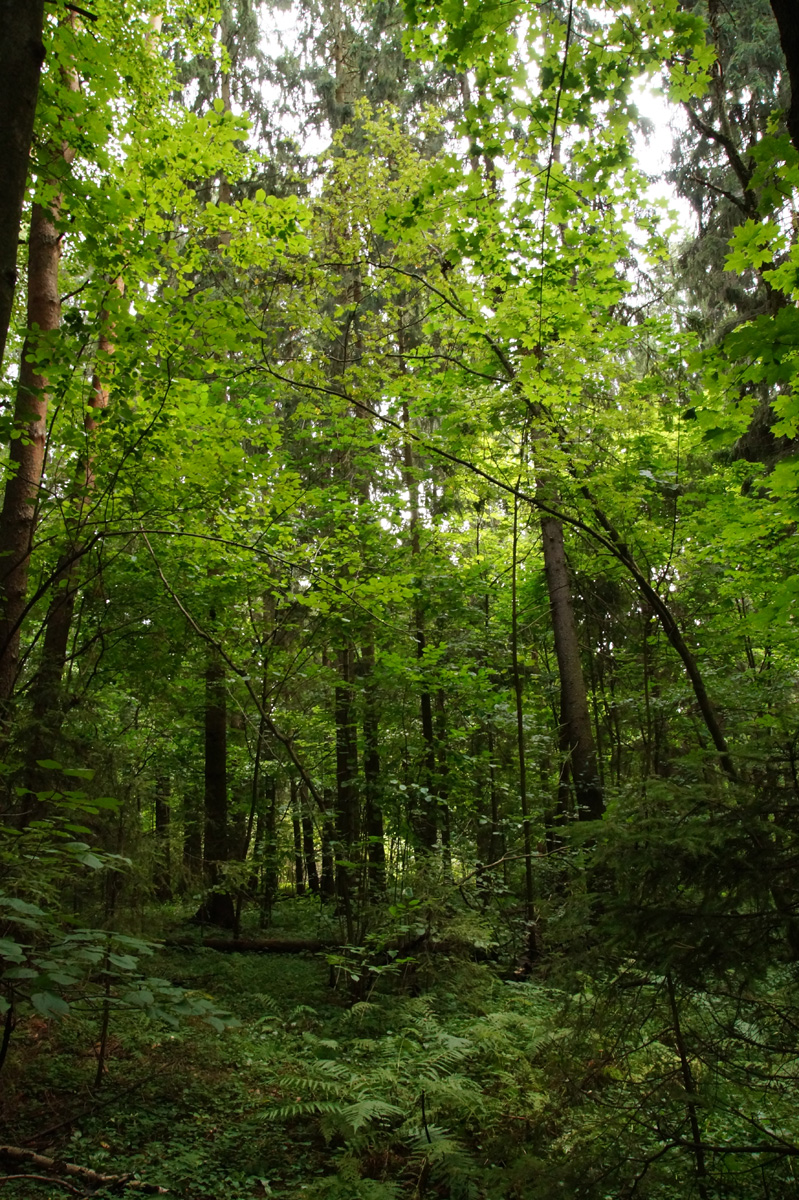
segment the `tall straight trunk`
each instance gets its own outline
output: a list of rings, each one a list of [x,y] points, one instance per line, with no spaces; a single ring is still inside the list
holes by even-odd
[[[300,801],[302,836],[302,842],[306,876],[310,890],[313,895],[320,895],[320,882],[316,859],[313,822],[309,808],[309,797],[307,788],[303,782],[300,786]]]
[[[277,845],[277,806],[278,802],[276,780],[270,775],[265,777],[264,788],[266,800],[266,809],[263,822],[263,875],[261,905],[261,917],[262,925],[268,925],[271,920],[272,909],[278,892],[279,880]]]
[[[170,900],[172,893],[171,828],[171,782],[167,774],[156,778],[154,803],[155,813],[155,842],[156,854],[155,887],[158,898],[162,900]]]
[[[292,780],[290,787],[290,802],[293,838],[295,873],[295,891],[298,896],[305,893],[305,874],[300,805],[297,781]]]
[[[227,736],[226,680],[224,666],[217,652],[211,649],[205,675],[204,737],[204,871],[206,884],[210,891],[201,911],[205,921],[231,928],[235,920],[234,905],[230,894],[221,889],[222,865],[228,858]]]
[[[419,848],[429,852],[435,848],[437,837],[435,793],[436,758],[432,700],[428,684],[423,673],[419,699],[421,728],[424,747],[421,778],[421,797],[416,799],[411,815],[411,825]],[[403,443],[403,479],[409,498],[409,524],[411,557],[417,572],[420,552],[419,513],[419,489],[416,474],[411,433],[410,410],[404,402],[402,414],[403,425],[407,434]],[[424,614],[421,599],[421,580],[417,575],[413,615],[417,662],[423,664],[426,641]],[[398,346],[401,362],[405,351],[404,332],[401,327]]]
[[[85,447],[78,459],[66,504],[66,522],[67,544],[59,564],[46,617],[40,664],[31,686],[32,713],[34,721],[33,746],[28,758],[31,764],[40,758],[49,756],[47,742],[54,742],[59,734],[63,715],[61,687],[76,599],[79,592],[84,555],[87,549],[85,535],[87,518],[91,517],[90,506],[96,483],[96,437],[101,417],[109,404],[110,361],[115,349],[114,300],[125,295],[124,279],[119,275],[111,285],[105,307],[101,310],[97,358],[84,420]],[[151,14],[146,44],[151,53],[155,52],[162,21],[162,14]],[[35,775],[35,767],[30,765],[29,772]],[[38,782],[27,784],[35,789]]]
[[[238,923],[232,895],[220,889],[221,867],[229,858],[230,844],[228,825],[226,671],[221,655],[215,647],[208,652],[205,676],[204,742],[205,746],[205,805],[204,872],[206,884],[211,890],[201,910],[206,919],[217,925],[236,929]],[[221,97],[224,111],[232,110],[228,75],[222,74]],[[220,30],[220,45],[226,51],[229,30],[223,14]],[[220,200],[230,202],[229,182],[223,174],[220,187]],[[218,238],[218,247],[229,245],[230,235],[224,231]],[[210,615],[212,624],[216,617],[212,607]]]
[[[23,203],[30,164],[30,154],[41,70],[45,57],[43,41],[44,0],[0,0],[0,159],[0,319],[0,368],[3,361],[17,278],[17,259]]]
[[[205,675],[204,736],[205,822],[204,855],[207,866],[225,861],[227,856],[227,722],[225,676],[224,667],[217,653],[212,650]]]
[[[581,662],[569,575],[566,561],[562,523],[552,516],[546,516],[541,519],[544,564],[560,683],[560,745],[563,764],[571,773],[578,818],[582,820],[597,820],[605,812],[584,676]]]
[[[370,621],[364,632],[361,644],[360,675],[362,682],[363,714],[362,718],[363,740],[363,833],[366,840],[367,892],[380,896],[385,890],[385,854],[380,755],[380,727],[378,689],[375,677],[376,650],[373,625]],[[368,527],[373,518],[370,506],[370,483],[374,472],[372,466],[374,455],[370,448],[367,466],[356,467],[353,481],[362,526]],[[371,417],[362,408],[356,408],[358,427],[364,431],[364,440],[368,446],[372,433]],[[353,301],[359,305],[361,299],[361,280],[356,276],[353,286]],[[362,349],[358,322],[355,320],[355,353],[360,359]]]
[[[375,649],[373,637],[370,630],[369,640],[362,647],[363,681],[363,725],[364,745],[363,764],[364,786],[364,830],[367,840],[368,874],[370,893],[381,895],[385,890],[385,876],[386,868],[379,744],[379,715],[377,703],[377,687],[374,677]]]
[[[83,559],[86,549],[86,523],[96,482],[94,445],[102,413],[107,409],[109,400],[108,361],[114,352],[112,316],[105,309],[101,314],[101,331],[98,342],[99,359],[93,375],[87,411],[84,420],[85,447],[77,462],[66,506],[67,546],[59,564],[46,617],[40,663],[31,685],[31,700],[34,725],[30,763],[50,755],[52,744],[57,740],[63,717],[61,689],[76,601],[80,588]],[[119,277],[112,286],[120,295],[124,294],[124,283]],[[37,790],[37,784],[32,781],[27,784]],[[37,770],[31,764],[30,771],[34,776]]]
[[[336,763],[336,797],[335,828],[338,851],[336,878],[337,893],[346,921],[348,939],[352,942],[355,934],[352,860],[358,852],[359,831],[357,736],[354,708],[352,648],[349,644],[339,651],[337,664],[338,678],[335,689]]]
[[[58,289],[58,267],[60,255],[60,236],[54,222],[57,205],[54,201],[53,212],[35,203],[31,216],[29,244],[27,324],[29,331],[23,346],[14,412],[14,428],[17,435],[11,443],[9,460],[11,472],[6,484],[0,516],[0,705],[8,705],[18,674],[20,632],[26,604],[30,559],[37,514],[39,492],[44,462],[48,400],[46,377],[39,373],[32,361],[41,337],[56,330],[60,323],[60,301]]]
[[[21,626],[25,615],[30,561],[38,510],[38,500],[44,463],[48,401],[48,379],[36,367],[37,352],[60,325],[61,307],[58,284],[61,238],[57,225],[63,200],[59,193],[47,207],[35,202],[32,207],[29,233],[26,326],[28,331],[23,346],[14,409],[14,437],[11,442],[9,460],[10,473],[6,483],[0,515],[0,723],[8,719],[10,701],[18,675]],[[64,164],[69,165],[74,157],[74,150],[64,145],[57,153]],[[78,80],[74,73],[64,72],[64,85],[77,92]]]
[[[518,595],[518,499],[514,497],[514,513],[512,543],[511,583],[512,593],[511,660],[515,702],[520,805],[522,817],[524,861],[525,865],[525,905],[528,930],[527,948],[528,958],[532,960],[536,946],[535,937],[534,885],[532,866],[532,838],[527,781],[526,742],[524,721],[523,683],[519,660]]]
[[[496,778],[494,733],[489,715],[483,723],[475,737],[477,757],[488,755],[488,805],[483,808],[477,828],[476,843],[478,870],[478,889],[486,900],[490,891],[490,880],[484,869],[486,864],[498,862],[504,855],[503,837],[500,822],[499,797]],[[483,668],[488,660],[488,652],[490,625],[490,594],[488,582],[484,577],[483,613],[484,645],[478,650],[477,663]],[[475,542],[475,555],[479,558],[481,554],[481,533],[482,523],[478,506]]]
[[[190,881],[200,876],[202,868],[202,837],[203,815],[199,793],[191,790],[184,794],[182,810],[183,820],[183,865],[184,873]]]
[[[451,829],[450,812],[448,803],[449,793],[448,777],[449,770],[447,746],[446,699],[444,688],[438,688],[436,695],[435,718],[436,775],[436,808],[441,831],[442,857],[445,874],[451,875],[452,860],[451,855]]]
[[[336,890],[335,859],[333,849],[333,844],[335,833],[333,815],[333,797],[330,789],[325,789],[325,810],[321,813],[322,831],[321,848],[322,870],[320,882],[320,893],[323,901],[332,901],[335,897]]]
[[[791,86],[791,97],[787,117],[787,124],[790,137],[795,148],[799,153],[799,21],[794,0],[770,0],[772,10],[778,26],[781,45],[785,58]]]

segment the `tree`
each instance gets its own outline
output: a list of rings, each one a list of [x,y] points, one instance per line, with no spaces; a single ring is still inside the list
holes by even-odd
[[[0,26],[2,46],[0,53],[0,157],[5,165],[0,193],[0,366],[3,361],[17,278],[18,244],[24,197],[27,181],[40,74],[46,51],[43,44],[44,0],[4,0],[0,13]]]

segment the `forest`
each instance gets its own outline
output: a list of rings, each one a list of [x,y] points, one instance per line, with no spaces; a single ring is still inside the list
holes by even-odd
[[[799,11],[789,0],[0,0],[0,808],[0,1185],[7,1200],[157,1194],[188,1200],[790,1200],[799,1190],[799,765]]]

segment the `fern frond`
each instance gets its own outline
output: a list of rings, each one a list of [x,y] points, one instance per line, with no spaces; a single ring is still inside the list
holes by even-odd
[[[265,1118],[270,1121],[292,1119],[303,1116],[328,1114],[341,1112],[343,1107],[340,1102],[313,1099],[309,1100],[293,1102],[288,1104],[276,1105],[266,1109],[264,1113]]]
[[[379,1100],[364,1098],[348,1106],[344,1109],[342,1114],[349,1124],[353,1132],[372,1122],[392,1118],[402,1118],[404,1114],[402,1109],[393,1104]]]

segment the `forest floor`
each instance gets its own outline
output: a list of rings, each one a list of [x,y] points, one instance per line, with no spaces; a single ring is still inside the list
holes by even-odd
[[[173,1029],[121,1008],[112,1008],[102,1080],[97,1087],[99,1033],[97,1005],[74,1004],[70,1018],[59,1022],[30,1015],[19,1021],[0,1081],[0,1141],[110,1175],[129,1173],[181,1200],[249,1200],[269,1196],[292,1200],[310,1196],[336,1200],[379,1200],[418,1195],[506,1195],[507,1177],[493,1188],[492,1144],[484,1129],[486,1093],[469,1077],[479,1073],[480,1042],[499,1037],[498,1060],[518,1057],[517,1037],[506,1045],[497,1012],[517,1004],[521,1045],[525,1040],[524,1018],[531,1019],[530,996],[496,978],[487,967],[447,958],[409,968],[418,976],[410,987],[391,962],[363,983],[350,977],[331,987],[331,967],[325,954],[229,954],[201,947],[166,948],[145,963],[148,974],[169,980],[196,996],[208,996],[236,1022],[218,1033],[195,1016]],[[91,1187],[55,1167],[59,1182],[49,1182],[36,1165],[2,1163],[3,1200],[41,1200],[72,1195],[118,1196],[122,1189]],[[297,907],[284,905],[269,933],[279,935],[283,908],[284,932],[298,932]],[[514,1119],[523,1133],[536,1105],[515,1103]],[[488,1086],[497,1106],[504,1084],[497,1080]],[[311,904],[301,911],[307,930]],[[481,1183],[474,1184],[478,1158]]]

